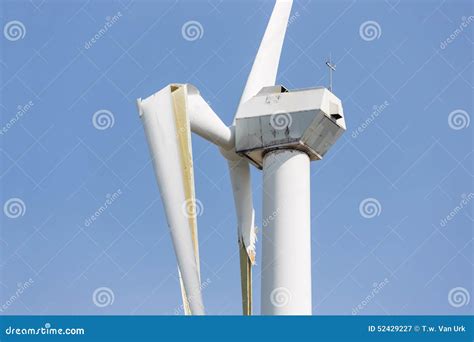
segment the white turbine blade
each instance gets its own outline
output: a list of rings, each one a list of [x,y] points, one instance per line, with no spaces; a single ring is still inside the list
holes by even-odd
[[[229,168],[230,172],[237,218],[238,226],[238,239],[240,259],[241,284],[243,315],[252,315],[252,275],[251,270],[252,266],[255,262],[256,251],[255,247],[256,241],[256,229],[254,221],[255,215],[253,204],[251,182],[249,164],[245,159],[239,157],[235,160],[228,160]]]
[[[243,244],[239,242],[240,269],[241,273],[241,285],[242,305],[242,309],[243,315],[247,316],[252,315],[253,300],[252,297],[252,262],[249,258],[248,254]]]
[[[192,315],[191,311],[187,297],[186,292],[183,281],[181,273],[178,266],[178,273],[180,285],[182,299],[183,305],[183,311],[185,315]]]
[[[240,259],[241,283],[243,315],[251,315],[252,311],[252,285],[251,266],[255,263],[256,249],[256,229],[254,220],[255,213],[253,207],[252,191],[249,165],[246,159],[242,158],[232,150],[226,151],[221,148],[221,152],[228,160],[228,164],[231,180],[238,227],[238,240]]]
[[[183,304],[185,308],[189,305],[190,314],[197,315],[204,314],[204,308],[201,294],[196,212],[196,204],[195,197],[190,127],[186,99],[187,86],[170,85],[146,99],[137,101],[139,112],[142,119],[153,162],[154,168],[172,239],[184,290],[183,296],[184,300]]]
[[[201,96],[197,88],[187,83],[188,95],[187,100],[192,132],[197,134],[209,141],[227,150],[234,148],[234,141],[231,129],[225,125],[204,99]]]
[[[275,84],[281,52],[292,5],[293,0],[277,0],[272,13],[255,59],[244,90],[241,98],[239,106],[255,95],[265,86],[271,86]],[[237,116],[239,111],[237,109]]]
[[[238,224],[239,242],[243,244],[252,264],[255,262],[255,247],[256,239],[254,219],[255,214],[253,206],[252,190],[251,183],[249,163],[244,159],[238,156],[238,159],[228,160],[234,197],[234,201],[235,205]]]

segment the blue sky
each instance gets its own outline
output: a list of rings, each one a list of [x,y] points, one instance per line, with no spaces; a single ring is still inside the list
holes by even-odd
[[[76,1],[1,1],[0,21],[4,30],[1,39],[1,144],[0,193],[2,208],[0,235],[0,314],[175,314],[181,304],[175,259],[135,99],[148,96],[172,82],[193,83],[226,124],[230,124],[274,2],[270,1]],[[472,136],[473,43],[474,11],[470,1],[300,1],[295,1],[280,64],[278,82],[291,89],[329,84],[325,61],[330,53],[337,69],[334,75],[334,92],[343,101],[347,131],[322,160],[311,164],[313,293],[313,314],[472,314],[473,269]],[[202,291],[208,314],[241,314],[235,214],[226,163],[214,146],[193,135],[196,192],[205,209],[198,219],[202,277],[208,284]],[[261,172],[252,169],[257,225],[261,228]],[[199,39],[189,41],[182,36],[182,26],[191,19],[203,26]],[[259,313],[260,253],[254,270],[255,312]],[[110,121],[97,130],[92,117],[103,109]],[[375,217],[359,208],[366,198],[377,205]],[[107,207],[91,224],[85,221],[109,200]],[[93,295],[105,287],[105,303]],[[108,21],[107,31],[99,34]]]

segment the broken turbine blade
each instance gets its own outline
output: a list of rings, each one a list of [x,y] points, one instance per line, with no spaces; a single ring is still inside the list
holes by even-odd
[[[197,226],[197,209],[195,196],[192,151],[190,133],[190,125],[187,107],[186,86],[171,85],[164,88],[153,95],[143,100],[137,100],[138,110],[143,123],[166,216],[178,264],[183,291],[184,307],[189,306],[189,313],[196,315],[204,314],[204,308],[201,294]]]

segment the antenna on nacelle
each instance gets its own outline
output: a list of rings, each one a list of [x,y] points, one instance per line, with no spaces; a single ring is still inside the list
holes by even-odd
[[[332,93],[333,84],[333,80],[332,75],[333,71],[336,71],[336,65],[331,63],[331,54],[330,54],[328,59],[325,64],[328,66],[329,70],[329,88],[328,88]]]

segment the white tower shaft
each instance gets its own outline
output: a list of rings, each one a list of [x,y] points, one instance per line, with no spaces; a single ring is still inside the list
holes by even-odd
[[[311,276],[311,242],[310,219],[310,159],[306,153],[296,150],[276,150],[266,154],[263,161],[263,179],[264,183],[263,212],[263,245],[262,276],[261,311],[262,315],[312,315]]]

